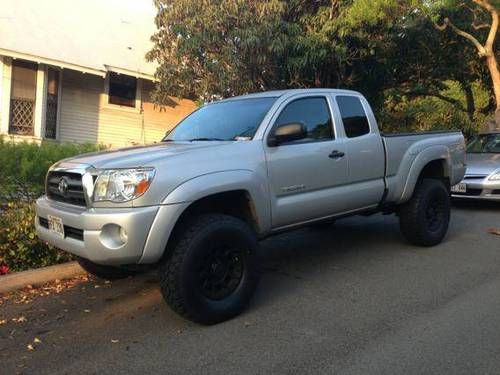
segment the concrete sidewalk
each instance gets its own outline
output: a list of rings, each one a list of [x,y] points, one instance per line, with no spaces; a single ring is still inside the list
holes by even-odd
[[[4,294],[10,292],[26,287],[27,285],[38,286],[57,279],[59,280],[68,279],[85,273],[85,271],[81,268],[77,262],[69,262],[62,264],[40,268],[38,269],[14,273],[9,275],[0,276],[0,294]]]

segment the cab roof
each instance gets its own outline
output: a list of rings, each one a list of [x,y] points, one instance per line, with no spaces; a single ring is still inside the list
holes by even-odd
[[[320,88],[316,88],[312,89],[295,89],[279,90],[275,90],[253,93],[227,98],[220,101],[228,101],[244,99],[259,98],[272,97],[276,98],[281,97],[287,95],[302,94],[311,93],[325,93],[348,94],[353,94],[360,95],[360,93],[355,91],[349,90],[338,89]]]

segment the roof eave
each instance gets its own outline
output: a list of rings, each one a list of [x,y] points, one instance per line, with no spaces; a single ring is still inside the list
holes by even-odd
[[[115,72],[115,73],[127,75],[142,79],[153,81],[158,80],[152,75],[138,71],[134,71],[122,68],[105,65],[103,70],[83,66],[76,64],[60,61],[58,60],[29,54],[10,50],[2,48],[0,48],[0,55],[6,56],[15,59],[21,59],[54,66],[64,69],[69,69],[99,76],[103,78],[106,76],[107,72]]]
[[[15,59],[21,59],[45,64],[59,67],[63,69],[70,69],[78,71],[85,73],[97,75],[105,78],[106,73],[107,72],[74,64],[34,55],[19,52],[0,48],[0,55],[11,57]]]

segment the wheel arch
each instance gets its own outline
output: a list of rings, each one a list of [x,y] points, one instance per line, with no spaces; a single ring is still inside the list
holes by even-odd
[[[449,150],[446,146],[434,146],[423,150],[419,153],[411,165],[401,196],[399,203],[407,202],[412,196],[418,182],[423,178],[433,178],[443,180],[449,189],[450,186],[451,162],[451,156]]]
[[[184,226],[192,216],[210,212],[215,213],[220,213],[236,217],[246,222],[258,236],[262,236],[269,231],[271,219],[269,201],[267,194],[267,185],[254,172],[242,170],[208,174],[191,179],[180,185],[164,198],[162,205],[150,231],[143,254],[139,263],[154,263],[162,258],[175,241],[176,235],[181,232]]]

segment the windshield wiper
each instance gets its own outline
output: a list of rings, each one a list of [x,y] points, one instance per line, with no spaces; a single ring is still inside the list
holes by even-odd
[[[189,140],[190,142],[199,141],[226,141],[225,139],[217,138],[213,138],[203,137],[201,138],[194,138]]]

